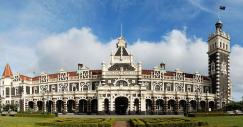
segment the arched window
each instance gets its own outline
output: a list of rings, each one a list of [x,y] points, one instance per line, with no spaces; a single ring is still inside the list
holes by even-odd
[[[83,86],[83,91],[88,91],[88,86],[86,85]]]
[[[128,83],[127,82],[123,80],[120,80],[116,82],[116,86],[128,86]]]
[[[155,86],[155,91],[160,91],[160,86],[158,85]]]
[[[182,92],[183,90],[181,86],[178,86],[177,89],[178,92]]]

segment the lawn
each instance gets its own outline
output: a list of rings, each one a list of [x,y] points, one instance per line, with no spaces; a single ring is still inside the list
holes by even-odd
[[[196,117],[191,119],[193,119],[206,122],[210,125],[206,127],[243,127],[243,116],[216,116],[214,117]]]
[[[214,117],[200,117],[190,118],[188,119],[192,119],[204,122],[208,122],[209,126],[206,127],[243,127],[243,116],[216,116]],[[44,118],[26,117],[14,117],[4,116],[0,116],[0,127],[38,127],[34,124],[37,122],[45,121],[54,119],[52,118]],[[160,118],[164,118],[166,117],[162,117]],[[59,118],[54,118],[57,119]],[[80,119],[82,119],[81,117]]]
[[[4,116],[0,116],[0,127],[38,127],[34,125],[36,124],[34,123],[41,121],[49,119],[52,119],[50,118],[40,118],[36,117],[38,118],[34,117],[16,117]]]

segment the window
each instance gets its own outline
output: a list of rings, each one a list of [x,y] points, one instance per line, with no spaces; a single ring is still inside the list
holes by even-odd
[[[177,89],[178,92],[183,92],[183,88],[180,86],[178,86]]]
[[[96,90],[97,85],[98,87],[99,82],[92,82],[92,90]]]
[[[160,86],[158,85],[155,86],[155,91],[160,91]]]
[[[211,64],[211,74],[215,74],[215,63],[213,61]]]
[[[145,84],[147,90],[151,90],[151,84],[148,82],[143,83]]]
[[[83,91],[88,91],[88,86],[86,85],[83,86]]]
[[[120,80],[116,82],[116,86],[128,86],[128,83],[127,82],[123,80]]]
[[[173,84],[167,83],[166,86],[166,91],[173,91]]]
[[[192,92],[193,88],[192,90],[192,85],[189,85],[188,83],[187,88],[187,92]]]

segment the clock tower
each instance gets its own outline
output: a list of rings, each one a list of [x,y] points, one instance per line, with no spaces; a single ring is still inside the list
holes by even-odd
[[[225,106],[225,104],[229,103],[231,99],[231,89],[230,70],[230,36],[224,32],[223,31],[223,23],[219,20],[215,23],[216,31],[209,36],[208,39],[208,57],[209,63],[208,70],[212,85],[212,92],[215,93],[216,97],[216,108],[219,109]]]

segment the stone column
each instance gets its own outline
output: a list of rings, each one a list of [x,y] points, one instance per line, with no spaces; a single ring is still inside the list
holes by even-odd
[[[144,95],[141,95],[140,103],[141,109],[141,114],[145,114],[146,110],[146,104]]]
[[[133,103],[132,94],[130,94],[130,101],[129,105],[130,103],[128,114],[130,115],[133,110]]]
[[[47,111],[46,108],[47,110],[46,105],[46,100],[44,98],[43,102],[43,106],[44,110],[45,113]]]
[[[67,98],[64,98],[63,102],[64,104],[64,109],[63,113],[67,113]]]
[[[54,97],[52,101],[53,103],[52,108],[52,112],[56,112],[56,99]]]
[[[175,109],[176,107],[175,111],[178,115],[179,112],[179,107],[180,109],[179,100],[177,96],[176,99],[176,104]]]
[[[205,111],[208,112],[209,110],[209,102],[207,98],[206,100],[206,104],[205,109],[206,107]]]
[[[98,105],[97,103],[98,109],[98,114],[103,114],[103,109],[104,111],[103,106],[103,101],[101,97],[98,97],[101,95],[98,95],[97,97]]]
[[[87,102],[87,113],[90,114],[91,112],[91,99],[88,99]]]
[[[25,103],[25,111],[28,111],[29,107],[27,100]]]
[[[78,113],[79,111],[79,98],[77,96],[75,99],[75,112]]]
[[[187,103],[186,107],[187,105],[187,113],[191,111],[191,108],[190,99],[188,98],[186,103]]]
[[[168,110],[168,97],[164,97],[164,101],[163,110],[164,114],[167,114]]]
[[[110,107],[109,108],[111,109],[109,109],[112,114],[114,114],[115,111],[114,106],[114,98],[113,100],[112,96],[111,94],[110,100],[109,104],[110,102]]]
[[[155,114],[156,110],[156,102],[154,97],[152,97],[152,108],[151,106],[152,110],[152,114]]]
[[[33,100],[34,106],[33,104],[34,112],[38,111],[37,110],[37,100],[35,99]]]

